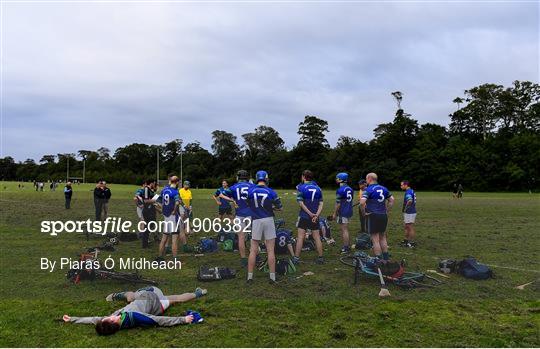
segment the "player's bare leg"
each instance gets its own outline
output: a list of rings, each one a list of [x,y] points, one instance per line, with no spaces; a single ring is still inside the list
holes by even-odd
[[[257,254],[258,254],[260,240],[253,240],[252,238],[250,245],[250,251],[248,261],[248,273],[247,280],[249,281],[253,279],[253,272],[255,267]]]
[[[300,260],[299,259],[302,249],[306,234],[306,231],[303,229],[298,228],[297,242],[296,240],[295,254],[296,260]]]
[[[169,238],[169,234],[162,234],[162,238],[159,247],[159,257],[163,257],[165,254],[166,245],[167,245]]]
[[[206,294],[207,294],[207,290],[205,289],[197,288],[195,292],[190,293],[186,293],[179,295],[167,295],[165,296],[169,301],[171,306],[172,305],[178,303],[182,303],[190,301],[201,297]]]
[[[267,251],[268,264],[269,268],[270,276],[270,280],[274,282],[276,281],[276,277],[275,273],[276,269],[276,260],[274,246],[275,248],[275,239],[271,239],[269,240],[265,240],[265,243]]]
[[[380,234],[376,233],[375,234],[371,234],[372,247],[374,255],[377,256],[381,256],[382,252],[381,250],[380,239]]]
[[[388,245],[387,240],[386,233],[383,233],[379,234],[379,241],[380,247],[384,261],[389,259],[388,252]]]
[[[313,230],[312,233],[313,241],[314,239],[316,247],[318,254],[318,256],[321,257],[323,256],[323,247],[321,238],[319,230]]]
[[[347,223],[342,223],[341,225],[340,223],[340,228],[342,235],[343,245],[346,246],[350,246],[349,228],[349,224]]]
[[[172,243],[171,241],[172,254],[173,258],[177,258],[178,250],[178,244],[179,234],[173,234],[175,235],[171,235],[171,237]]]

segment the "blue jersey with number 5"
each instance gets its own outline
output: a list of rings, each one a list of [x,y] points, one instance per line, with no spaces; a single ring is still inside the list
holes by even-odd
[[[297,186],[297,202],[303,202],[307,209],[314,214],[316,214],[318,210],[319,205],[323,198],[322,192],[319,186],[318,186],[312,182],[307,182]],[[312,219],[303,209],[300,209],[299,216],[303,218]]]
[[[345,217],[350,218],[353,214],[353,208],[352,210],[353,202],[353,198],[354,194],[353,189],[346,185],[341,185],[336,192],[336,202],[340,203],[340,206],[338,214],[341,217]]]
[[[364,192],[363,191],[362,197],[367,199],[366,204],[366,213],[387,214],[386,205],[386,200],[392,196],[392,195],[387,188],[378,184],[373,184],[368,186]]]
[[[265,218],[274,216],[273,207],[281,208],[281,203],[279,198],[276,192],[270,188],[264,185],[255,185],[248,190],[248,198],[249,206],[251,210],[253,220]]]
[[[251,211],[247,201],[248,197],[248,192],[251,187],[253,187],[253,184],[248,182],[239,182],[230,187],[230,191],[232,192],[232,197],[235,201],[238,207],[236,209],[236,216],[243,217],[251,217]]]
[[[179,197],[178,190],[167,185],[162,191],[160,196],[160,200],[162,205],[162,212],[165,217],[170,216],[174,211],[176,203],[179,201]]]

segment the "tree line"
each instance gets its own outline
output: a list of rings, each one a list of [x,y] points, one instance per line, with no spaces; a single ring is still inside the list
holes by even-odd
[[[448,127],[431,123],[421,124],[401,108],[402,93],[397,91],[392,94],[398,103],[398,109],[392,122],[380,124],[374,129],[374,139],[365,142],[349,136],[341,136],[335,147],[331,147],[326,138],[329,128],[328,122],[316,116],[307,115],[298,125],[299,142],[288,149],[277,130],[269,126],[261,125],[252,132],[241,135],[241,144],[235,135],[223,130],[213,130],[211,149],[206,149],[197,141],[186,143],[178,138],[162,145],[151,145],[135,143],[118,148],[114,153],[104,147],[94,150],[80,150],[75,154],[46,154],[37,162],[32,159],[17,163],[10,156],[0,159],[0,176],[5,180],[56,180],[65,178],[68,160],[70,177],[82,177],[84,165],[87,183],[103,178],[111,182],[137,184],[148,178],[156,178],[158,155],[160,160],[160,179],[165,179],[169,173],[180,174],[181,164],[183,179],[189,179],[196,187],[215,187],[224,179],[233,180],[238,169],[246,169],[253,175],[259,168],[270,172],[272,186],[290,188],[299,183],[301,170],[308,169],[314,171],[320,186],[333,187],[336,172],[347,171],[354,182],[363,177],[369,172],[377,172],[383,184],[396,189],[402,179],[410,180],[417,190],[449,190],[454,183],[461,183],[467,190],[484,191],[519,191],[540,189],[540,85],[527,81],[516,81],[509,87],[493,84],[484,84],[464,91],[464,95],[453,100],[457,109],[451,114]]]

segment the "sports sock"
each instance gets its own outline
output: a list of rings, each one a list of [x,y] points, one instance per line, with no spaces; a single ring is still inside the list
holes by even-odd
[[[112,293],[111,296],[111,300],[118,301],[127,301],[126,292],[119,292],[117,293]]]
[[[389,256],[388,252],[384,252],[383,251],[382,256],[384,260],[389,260]]]
[[[202,289],[198,287],[197,287],[194,293],[195,293],[196,298],[199,298],[206,294],[206,292]]]
[[[276,281],[276,274],[274,273],[269,273],[270,278],[272,281]]]
[[[249,280],[253,279],[253,273],[248,273],[247,278]]]

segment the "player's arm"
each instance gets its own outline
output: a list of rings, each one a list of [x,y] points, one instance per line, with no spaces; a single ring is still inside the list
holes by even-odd
[[[223,194],[222,192],[218,197],[233,203],[236,201],[234,199],[228,196]]]
[[[403,208],[403,212],[407,212],[406,211],[413,203],[413,199],[411,195],[409,194],[405,196],[406,201],[405,206]]]
[[[216,191],[212,196],[217,205],[221,205],[221,200],[220,202],[219,198],[221,194],[217,194],[220,192],[218,191]]]
[[[71,322],[77,324],[94,324],[94,325],[100,320],[104,318],[102,317],[78,317],[70,316],[66,314],[65,316],[64,314],[62,320],[65,322]]]
[[[341,196],[338,191],[338,193],[336,193],[336,201],[335,203],[333,215],[333,219],[335,219],[338,213],[341,206],[341,201],[342,197]]]
[[[361,213],[364,217],[366,214],[366,209],[368,196],[363,194],[360,200],[360,207]]]
[[[390,193],[389,196],[387,200],[387,206],[386,204],[387,210],[387,212],[390,212],[393,206],[395,200],[393,196]]]
[[[273,209],[277,211],[281,211],[282,210],[282,206],[281,199],[275,193],[275,199],[273,201]]]

